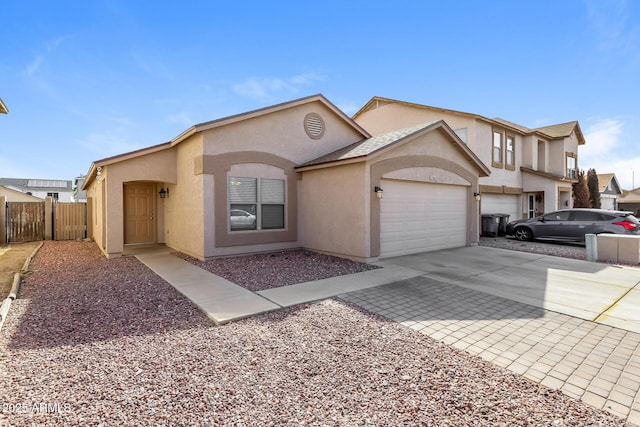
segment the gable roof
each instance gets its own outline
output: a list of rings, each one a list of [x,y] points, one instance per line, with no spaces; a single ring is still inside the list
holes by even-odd
[[[0,113],[4,114],[8,114],[8,110],[6,106],[0,97]]]
[[[1,185],[0,186],[0,194],[5,193],[5,197],[8,194],[12,194],[20,197],[21,198],[25,198],[30,199],[33,201],[41,201],[44,199],[31,195],[33,194],[28,194],[18,190]]]
[[[520,132],[524,134],[528,134],[532,132],[532,129],[506,120],[501,118],[496,117],[492,120],[498,124],[502,124],[508,127],[519,130]]]
[[[598,181],[599,185],[599,191],[600,193],[604,192],[609,184],[613,181],[614,186],[613,190],[618,194],[623,194],[620,186],[614,173],[609,173],[607,174],[597,174]]]
[[[490,122],[492,120],[477,114],[454,110],[431,106],[393,99],[376,96],[374,96],[351,117],[355,120],[359,116],[367,111],[389,104],[393,103],[407,106],[420,109],[425,109],[459,115],[463,115]]]
[[[356,162],[366,160],[367,157],[379,152],[384,149],[409,140],[437,129],[441,129],[448,134],[455,146],[465,154],[467,158],[475,164],[481,172],[480,176],[488,176],[490,172],[487,166],[478,158],[443,120],[439,120],[433,122],[416,125],[381,134],[365,139],[296,167],[297,170],[307,170],[318,167],[327,167],[339,164]]]
[[[367,138],[371,136],[366,130],[359,125],[321,94],[314,95],[250,111],[205,122],[192,126],[174,138],[170,141],[156,145],[109,157],[94,161],[91,165],[82,188],[86,189],[97,173],[97,168],[107,166],[114,163],[135,158],[174,147],[197,133],[254,118],[267,115],[313,102],[320,102],[330,110],[343,119],[344,122],[354,129],[364,137]]]
[[[267,107],[202,123],[193,126],[179,135],[171,141],[172,146],[181,142],[196,133],[211,129],[246,120],[256,117],[270,114],[302,105],[314,102],[320,102],[341,118],[350,126],[364,137],[372,136],[363,128],[348,116],[321,94],[314,95],[282,103]]]
[[[585,141],[581,130],[577,121],[570,122],[542,127],[532,129],[500,118],[495,118],[491,119],[478,114],[465,112],[403,101],[375,96],[351,117],[355,120],[359,116],[369,110],[393,103],[420,109],[425,109],[433,111],[438,111],[450,114],[458,115],[462,115],[492,124],[496,124],[510,129],[524,135],[538,134],[551,140],[558,139],[570,136],[572,132],[576,132],[579,145],[584,145]]]
[[[572,121],[565,123],[559,124],[536,128],[533,131],[548,135],[555,139],[569,137],[574,131],[578,140],[579,145],[585,145],[585,140],[579,125],[578,121]]]
[[[623,191],[622,195],[618,198],[618,202],[621,203],[640,203],[640,187],[637,188]]]

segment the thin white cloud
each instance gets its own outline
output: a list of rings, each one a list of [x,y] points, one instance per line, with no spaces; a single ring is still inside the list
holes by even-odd
[[[27,65],[25,70],[27,75],[32,76],[38,72],[44,60],[43,55],[39,54],[33,59],[33,61]]]
[[[191,126],[195,123],[193,119],[190,117],[188,113],[183,111],[178,113],[167,116],[167,120],[172,123],[176,123],[186,128]]]
[[[317,82],[325,81],[326,77],[318,73],[312,73],[306,73],[291,77],[289,80],[290,83],[294,85],[306,85],[313,84]]]
[[[599,173],[615,173],[620,184],[625,190],[640,185],[640,156],[628,157],[629,151],[620,148],[626,145],[625,141],[624,122],[616,119],[607,118],[594,121],[585,128],[585,135],[586,145],[579,147],[579,167],[584,170],[593,168]]]
[[[45,62],[45,59],[57,49],[69,36],[60,36],[50,40],[46,42],[42,51],[36,53],[34,59],[25,67],[25,71],[28,76],[33,76],[39,72]]]
[[[623,132],[623,127],[624,123],[615,119],[606,118],[595,121],[586,128],[585,133],[585,137],[586,143],[584,147],[581,147],[581,156],[584,157],[596,159],[599,157],[610,155],[620,143],[620,138]]]
[[[132,136],[129,129],[122,127],[118,127],[107,130],[91,132],[75,141],[75,144],[82,149],[90,152],[95,159],[107,157],[135,150],[151,144],[145,144],[146,142]]]
[[[278,96],[282,93],[290,94],[294,94],[300,91],[302,86],[309,86],[321,81],[325,80],[325,77],[317,73],[306,73],[287,78],[269,77],[253,77],[249,78],[243,82],[233,85],[232,88],[235,93],[241,96],[258,99],[267,99]]]
[[[362,106],[351,102],[348,103],[341,103],[337,105],[340,110],[344,112],[346,115],[351,116],[357,112]]]
[[[629,53],[633,54],[640,42],[640,27],[634,22],[629,19],[632,15],[630,2],[627,0],[612,0],[604,2],[597,0],[585,0],[585,2],[589,23],[596,37],[597,48],[603,51],[607,51],[624,54]]]
[[[141,49],[134,47],[131,50],[131,56],[135,65],[146,74],[154,78],[157,78],[168,81],[175,81],[176,77],[173,70],[166,62],[162,60],[160,55],[149,49]]]

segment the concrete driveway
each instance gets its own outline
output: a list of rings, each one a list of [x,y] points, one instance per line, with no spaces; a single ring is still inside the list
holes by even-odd
[[[455,285],[584,319],[635,332],[640,332],[640,269],[618,267],[606,264],[478,246],[404,256],[383,260],[379,264],[383,266],[399,266],[423,272],[431,279]]]

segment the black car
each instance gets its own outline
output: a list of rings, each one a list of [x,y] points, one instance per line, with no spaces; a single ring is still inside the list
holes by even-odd
[[[630,212],[580,208],[555,211],[532,219],[512,221],[506,225],[506,235],[513,235],[516,239],[524,241],[536,239],[545,239],[562,241],[585,242],[585,234],[601,234],[606,233],[615,234],[640,235],[640,221]]]

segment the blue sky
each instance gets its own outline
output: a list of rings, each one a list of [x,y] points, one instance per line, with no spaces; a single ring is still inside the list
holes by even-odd
[[[640,2],[567,0],[459,2],[413,1],[231,2],[196,1],[164,2],[112,1],[39,1],[5,2],[0,8],[0,95],[9,109],[9,115],[0,115],[0,177],[71,179],[88,171],[91,161],[167,141],[194,124],[314,94],[321,93],[350,116],[375,95],[506,119],[530,128],[578,120],[588,143],[579,151],[579,168],[595,167],[599,173],[615,172],[623,188],[640,187]]]

